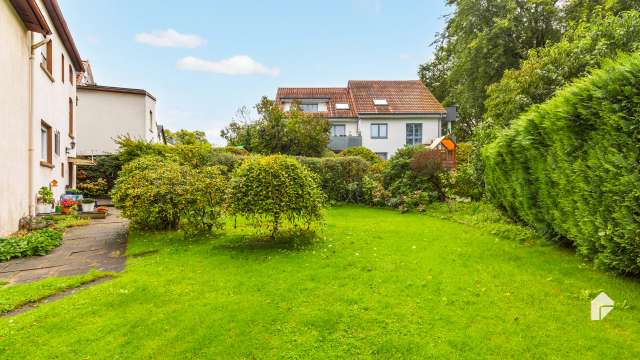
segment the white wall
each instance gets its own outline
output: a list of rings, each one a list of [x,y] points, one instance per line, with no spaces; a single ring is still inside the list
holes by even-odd
[[[0,236],[5,236],[17,230],[19,219],[29,213],[28,200],[28,178],[29,164],[28,160],[29,90],[29,41],[28,32],[8,1],[0,1],[0,31],[2,42],[2,48],[0,55],[0,110]]]
[[[389,158],[399,149],[406,145],[406,123],[422,123],[422,143],[429,143],[433,140],[439,137],[440,132],[439,127],[439,116],[434,116],[430,117],[426,116],[416,117],[389,116],[387,117],[378,117],[360,118],[359,127],[362,137],[362,145],[377,153],[387,153],[387,158]],[[371,139],[371,124],[380,124],[387,123],[387,139]]]
[[[345,131],[347,136],[357,136],[358,134],[358,124],[357,120],[352,120],[334,119],[330,119],[331,126],[332,125],[345,125]]]
[[[100,91],[80,88],[78,90],[79,103],[78,108],[78,154],[83,156],[116,153],[118,148],[114,140],[121,136],[129,135],[134,138],[158,142],[157,129],[157,114],[155,110],[155,101],[147,96],[140,94]],[[150,110],[153,111],[154,123],[152,128],[150,122]]]
[[[42,1],[38,0],[37,3],[53,33],[50,37],[52,39],[53,53],[52,80],[41,67],[41,52],[46,52],[46,45],[35,50],[32,71],[34,84],[33,95],[33,125],[32,140],[35,148],[33,165],[34,181],[31,197],[35,197],[39,188],[43,186],[49,186],[53,179],[59,184],[52,188],[56,200],[64,193],[66,184],[73,184],[74,180],[70,178],[68,157],[75,157],[75,149],[66,154],[65,150],[70,144],[75,134],[69,134],[69,97],[74,102],[74,127],[77,128],[76,88],[75,82],[69,81],[68,67],[71,57],[65,48],[57,33]],[[41,145],[40,138],[41,121],[48,123],[54,132],[59,131],[61,135],[60,152],[59,156],[54,151],[52,158],[53,168],[45,167],[40,164]],[[64,54],[64,82],[62,82],[62,61],[61,54]],[[44,38],[41,34],[35,34],[34,42],[38,42]],[[61,171],[64,166],[64,177]],[[74,77],[77,69],[73,69]]]

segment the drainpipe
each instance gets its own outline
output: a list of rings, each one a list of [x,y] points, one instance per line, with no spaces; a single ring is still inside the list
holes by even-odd
[[[35,215],[34,194],[33,187],[34,167],[33,163],[34,159],[34,145],[33,136],[34,138],[33,129],[33,115],[34,111],[33,106],[34,106],[33,95],[34,81],[33,77],[34,67],[34,52],[35,48],[33,47],[34,41],[34,33],[30,30],[30,38],[31,40],[30,45],[29,68],[29,84],[28,107],[29,105],[28,114],[28,196],[29,214],[30,216]]]

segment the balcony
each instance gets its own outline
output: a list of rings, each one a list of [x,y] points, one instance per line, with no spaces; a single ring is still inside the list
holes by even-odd
[[[362,136],[330,136],[330,140],[329,143],[328,148],[333,151],[341,151],[347,148],[353,147],[362,146]]]

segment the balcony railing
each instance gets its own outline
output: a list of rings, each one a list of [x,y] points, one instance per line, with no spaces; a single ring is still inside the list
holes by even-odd
[[[341,151],[347,148],[353,147],[362,146],[362,136],[330,136],[330,141],[328,146],[330,150],[337,151]]]

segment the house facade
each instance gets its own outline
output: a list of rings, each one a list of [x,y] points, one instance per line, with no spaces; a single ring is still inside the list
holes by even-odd
[[[37,193],[41,186],[50,188],[57,199],[67,187],[75,187],[76,104],[76,89],[77,77],[82,71],[81,58],[56,0],[7,0],[0,3],[0,31],[3,47],[0,58],[0,114],[0,163],[3,169],[0,174],[0,236],[17,230],[20,217],[35,214]]]
[[[118,137],[127,136],[153,143],[165,143],[162,126],[157,123],[156,98],[145,90],[139,89],[105,86],[88,83],[78,86],[78,137],[82,140],[77,149],[78,156],[89,157],[117,153],[118,147],[115,141]]]
[[[419,80],[399,81],[381,81],[377,80],[357,81],[351,80],[345,88],[278,88],[276,101],[284,111],[288,111],[294,103],[297,103],[302,111],[318,114],[326,117],[331,122],[331,130],[329,148],[337,152],[349,147],[363,146],[375,152],[382,158],[387,159],[399,149],[407,145],[430,144],[450,128],[447,118],[447,111]]]

